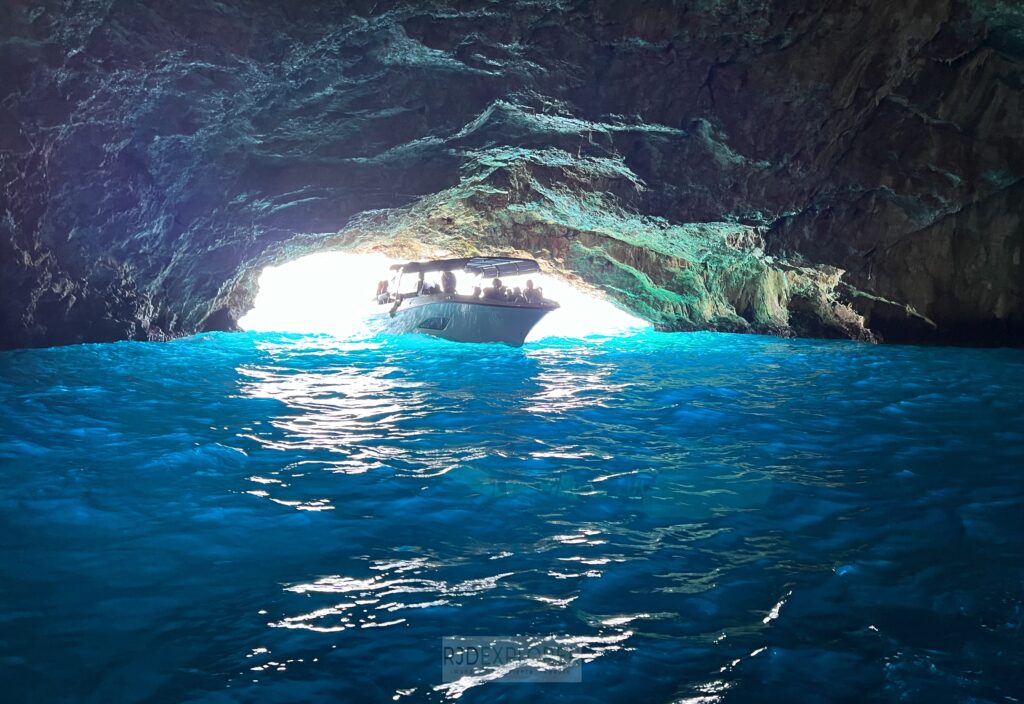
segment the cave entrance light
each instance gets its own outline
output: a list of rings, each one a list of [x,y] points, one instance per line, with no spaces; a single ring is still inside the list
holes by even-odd
[[[259,288],[254,308],[239,320],[239,326],[246,331],[321,334],[349,337],[366,333],[365,317],[383,310],[372,299],[379,281],[389,277],[388,266],[398,262],[380,254],[358,254],[342,252],[320,252],[278,266],[265,268],[259,278]],[[543,288],[545,297],[558,301],[560,308],[546,316],[530,333],[527,342],[548,337],[579,338],[597,335],[616,335],[635,329],[649,327],[648,323],[625,312],[601,297],[587,293],[557,277],[549,275],[530,275],[536,285]],[[458,274],[458,293],[470,293],[479,280],[466,274]],[[524,285],[524,281],[508,281],[509,285]]]

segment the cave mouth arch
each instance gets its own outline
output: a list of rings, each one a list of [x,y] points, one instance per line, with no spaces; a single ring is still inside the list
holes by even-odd
[[[258,274],[258,289],[252,308],[239,318],[238,327],[244,331],[308,334],[325,334],[341,337],[357,336],[368,332],[365,323],[366,316],[379,310],[372,299],[378,281],[388,276],[388,266],[399,261],[379,252],[361,253],[333,250],[312,253],[278,264],[266,267]],[[559,302],[561,307],[544,318],[527,337],[528,342],[550,337],[573,338],[615,335],[652,327],[649,323],[621,309],[594,289],[554,274],[547,273],[531,276],[544,290],[546,296]],[[471,289],[471,279],[463,277],[459,288]]]

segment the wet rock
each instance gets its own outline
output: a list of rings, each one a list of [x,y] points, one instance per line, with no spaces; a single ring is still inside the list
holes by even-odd
[[[1024,338],[1022,282],[1024,143],[1020,130],[1024,89],[1024,18],[1010,5],[989,0],[889,3],[874,0],[828,8],[809,3],[693,3],[585,1],[288,3],[284,2],[66,3],[48,1],[1,10],[0,63],[0,347],[117,339],[162,339],[206,329],[230,329],[252,302],[261,267],[326,247],[377,248],[399,255],[512,251],[541,256],[551,270],[582,278],[665,330],[708,329],[888,340],[1020,344]]]

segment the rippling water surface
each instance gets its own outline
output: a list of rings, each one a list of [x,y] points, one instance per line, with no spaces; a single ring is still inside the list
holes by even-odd
[[[711,334],[667,335],[645,332],[622,338],[536,342],[520,350],[411,339],[339,342],[323,337],[211,334],[164,344],[125,343],[3,353],[0,365],[0,679],[6,701],[507,701],[710,702],[854,700],[1010,702],[1024,694],[1024,396],[1024,355],[1019,351],[894,347]],[[487,676],[442,683],[441,638],[450,636],[557,635],[570,639],[584,656],[582,683],[508,684]]]

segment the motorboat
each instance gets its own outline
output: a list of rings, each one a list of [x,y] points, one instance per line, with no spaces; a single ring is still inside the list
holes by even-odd
[[[474,257],[393,264],[391,279],[379,282],[376,300],[382,310],[373,317],[381,323],[384,331],[392,334],[419,333],[459,342],[496,342],[520,347],[533,327],[546,315],[559,307],[555,301],[544,299],[542,289],[533,287],[532,280],[527,280],[524,288],[508,288],[500,279],[524,276],[541,272],[538,262],[530,259],[503,257]],[[466,281],[459,282],[457,274],[468,275],[474,285],[471,293],[466,293]],[[439,276],[441,281],[432,281]]]

